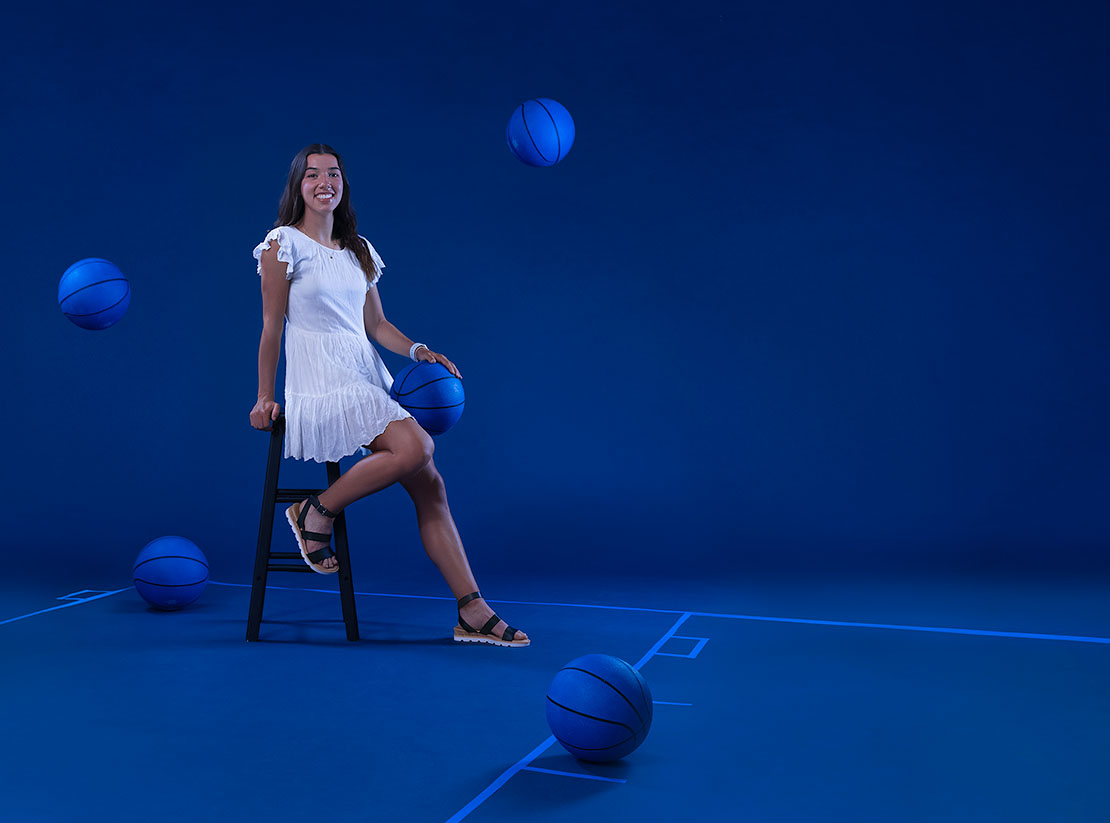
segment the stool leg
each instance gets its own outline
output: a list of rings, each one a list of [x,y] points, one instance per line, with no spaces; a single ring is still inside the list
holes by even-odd
[[[282,415],[277,420],[273,421],[265,479],[258,537],[249,610],[248,624],[246,636],[247,641],[257,641],[259,637],[269,562],[280,465],[282,453],[285,420]]]
[[[344,510],[336,517],[333,528],[336,557],[339,567],[338,573],[342,608],[348,641],[359,641],[359,634],[350,561],[350,557],[345,515]],[[332,485],[340,476],[339,462],[327,462],[328,486]]]

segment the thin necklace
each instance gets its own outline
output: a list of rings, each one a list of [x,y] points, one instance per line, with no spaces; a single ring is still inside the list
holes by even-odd
[[[301,226],[294,224],[294,228],[320,245],[323,246],[331,251],[340,251],[343,249],[336,249],[330,246],[327,246],[317,241],[306,233]],[[334,255],[329,255],[330,258],[334,258]]]

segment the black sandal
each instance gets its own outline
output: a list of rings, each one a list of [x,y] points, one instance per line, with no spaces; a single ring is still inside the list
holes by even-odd
[[[530,639],[514,639],[518,631],[506,624],[506,628],[499,639],[491,631],[502,619],[495,613],[480,630],[474,629],[461,618],[461,607],[472,601],[481,598],[480,592],[474,592],[461,598],[457,601],[459,610],[459,625],[454,628],[454,640],[461,642],[468,642],[487,643],[507,647],[523,647],[529,645]]]
[[[330,545],[332,535],[305,531],[305,520],[308,510],[307,506],[302,507],[302,503],[295,503],[286,510],[286,517],[296,537],[301,554],[307,564],[315,571],[322,574],[330,574],[338,572],[338,566],[331,568],[327,568],[321,565],[325,559],[336,556]],[[310,495],[306,501],[324,516],[334,519],[337,515],[323,507],[316,495]],[[317,542],[325,542],[329,545],[311,552],[307,551],[307,544],[309,540]]]

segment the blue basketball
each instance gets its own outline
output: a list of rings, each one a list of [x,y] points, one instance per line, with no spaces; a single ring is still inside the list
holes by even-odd
[[[569,753],[585,761],[604,762],[618,759],[634,751],[646,738],[652,722],[653,706],[651,692],[642,675],[626,662],[616,657],[603,654],[590,654],[571,661],[556,674],[548,690],[546,708],[547,720],[554,736]]]
[[[444,433],[454,426],[462,415],[465,403],[465,396],[462,381],[457,378],[443,365],[437,362],[419,361],[406,366],[395,376],[389,395],[411,414],[428,433],[434,436]]]
[[[506,137],[509,148],[516,157],[527,165],[540,167],[551,166],[561,161],[571,149],[575,136],[575,128],[573,120],[567,109],[557,101],[546,98],[538,98],[526,101],[516,108],[509,120],[506,131]]]
[[[176,536],[164,536],[151,541],[139,553],[135,561],[133,572],[134,585],[141,597],[154,607],[165,610],[176,610],[195,602],[204,590],[209,576],[208,562],[203,552],[191,540]]]
[[[85,258],[71,265],[63,274],[59,282],[58,295],[59,306],[66,317],[75,324],[85,329],[98,330],[106,329],[116,323],[126,312],[129,305],[131,292],[128,280],[113,263],[100,258]]]

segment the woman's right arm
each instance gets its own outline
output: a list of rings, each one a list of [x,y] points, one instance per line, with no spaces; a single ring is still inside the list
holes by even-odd
[[[281,340],[290,284],[286,277],[288,264],[277,259],[279,243],[275,240],[270,242],[270,248],[263,251],[260,258],[263,307],[263,324],[258,357],[258,399],[250,414],[251,425],[257,429],[268,431],[280,413],[280,406],[274,401],[276,372],[280,352]]]

